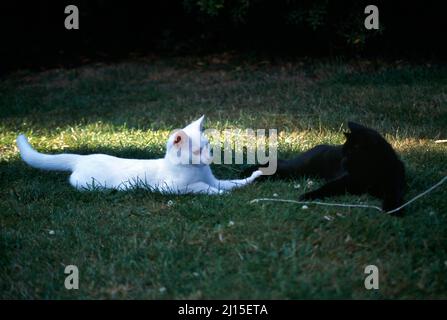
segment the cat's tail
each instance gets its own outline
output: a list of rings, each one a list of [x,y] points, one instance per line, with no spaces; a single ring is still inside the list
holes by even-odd
[[[19,149],[21,157],[26,163],[32,167],[46,170],[63,171],[73,171],[76,164],[81,156],[74,154],[63,154],[53,155],[43,154],[38,152],[32,148],[27,139],[23,134],[22,134],[17,137],[16,142]]]

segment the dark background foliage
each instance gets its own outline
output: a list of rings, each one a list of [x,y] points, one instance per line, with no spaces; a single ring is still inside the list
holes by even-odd
[[[232,49],[247,51],[302,56],[366,55],[399,58],[444,58],[446,51],[444,46],[447,23],[441,5],[443,1],[374,1],[344,0],[340,1],[320,0],[166,0],[132,1],[79,0],[73,1],[4,1],[0,4],[1,64],[3,71],[23,67],[47,66],[54,64],[81,64],[83,59],[106,59],[150,52],[161,52],[168,54],[200,53]],[[378,5],[380,13],[380,31],[369,31],[364,28],[364,7],[369,4]],[[80,11],[80,30],[66,30],[64,26],[64,7],[70,4],[76,4]]]

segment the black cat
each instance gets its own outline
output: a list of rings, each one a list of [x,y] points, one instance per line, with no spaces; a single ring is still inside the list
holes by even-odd
[[[376,131],[352,122],[348,122],[350,133],[345,133],[346,141],[343,145],[338,146],[326,145],[319,145],[290,160],[279,160],[274,178],[294,178],[303,176],[321,178],[330,181],[318,189],[301,195],[299,200],[314,200],[346,193],[357,194],[368,193],[383,200],[382,207],[383,211],[389,211],[402,205],[405,186],[405,170],[404,166],[389,143]],[[403,214],[402,209],[393,214]],[[249,171],[253,170],[252,166]]]

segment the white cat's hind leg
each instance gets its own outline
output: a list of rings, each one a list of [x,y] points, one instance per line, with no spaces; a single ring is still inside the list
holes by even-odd
[[[84,175],[80,174],[79,172],[75,171],[70,176],[69,180],[70,184],[78,190],[82,191],[83,190],[99,190],[104,189],[111,188],[111,186],[107,186],[105,182],[98,181],[98,180],[93,177],[88,178]]]
[[[187,193],[202,194],[209,194],[211,195],[222,194],[226,191],[220,190],[206,183],[202,182],[197,182],[191,184],[180,190],[180,193],[187,194]]]
[[[88,185],[87,181],[75,171],[70,176],[69,180],[70,184],[78,190],[84,190],[88,189]]]

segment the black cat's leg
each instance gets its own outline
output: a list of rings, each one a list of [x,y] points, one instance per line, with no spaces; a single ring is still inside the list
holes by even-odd
[[[286,179],[291,178],[300,178],[306,176],[327,179],[334,177],[336,174],[341,172],[342,149],[340,146],[318,145],[311,149],[300,154],[294,158],[287,160],[278,159],[277,163],[276,172],[269,177]],[[246,176],[263,167],[268,167],[269,163],[263,165],[251,166],[244,170],[243,174]]]
[[[343,194],[349,191],[351,182],[349,175],[344,175],[340,177],[327,183],[318,189],[304,194],[299,197],[300,200],[308,200],[319,199],[327,197],[332,196]]]

